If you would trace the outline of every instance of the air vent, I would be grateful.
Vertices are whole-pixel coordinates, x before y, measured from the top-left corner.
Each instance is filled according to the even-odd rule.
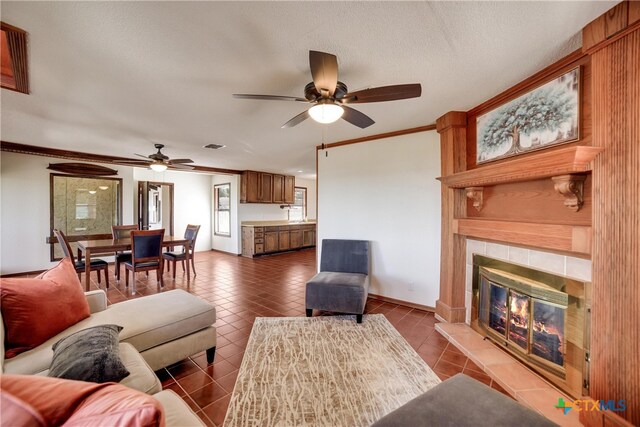
[[[226,147],[225,145],[213,144],[209,144],[204,146],[203,147],[203,148],[212,149],[216,150],[219,149]]]

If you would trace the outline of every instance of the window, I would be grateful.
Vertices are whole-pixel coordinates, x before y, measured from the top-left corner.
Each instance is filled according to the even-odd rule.
[[[294,198],[294,203],[289,211],[289,221],[305,221],[307,217],[307,189],[304,187],[295,187]]]
[[[214,222],[214,232],[216,235],[231,236],[230,213],[230,183],[215,185],[214,188],[215,213]]]

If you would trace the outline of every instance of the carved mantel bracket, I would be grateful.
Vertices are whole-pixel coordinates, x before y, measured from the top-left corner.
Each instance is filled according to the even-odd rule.
[[[551,178],[554,183],[554,189],[565,198],[564,203],[565,206],[575,212],[579,211],[583,205],[584,201],[583,197],[584,193],[584,182],[587,176],[583,174],[568,174],[566,175],[555,176]]]
[[[478,211],[482,210],[483,200],[483,187],[468,187],[465,189],[466,197],[472,200],[474,208]]]

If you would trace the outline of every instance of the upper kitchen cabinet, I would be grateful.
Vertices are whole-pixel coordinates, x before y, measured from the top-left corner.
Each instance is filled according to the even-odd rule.
[[[244,171],[241,176],[240,195],[240,203],[262,203],[285,204],[294,204],[294,198],[295,177],[256,171]]]

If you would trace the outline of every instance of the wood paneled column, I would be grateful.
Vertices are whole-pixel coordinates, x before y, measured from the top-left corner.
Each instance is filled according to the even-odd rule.
[[[591,54],[593,94],[593,145],[605,149],[595,160],[593,167],[593,231],[593,298],[591,322],[590,398],[597,400],[614,401],[625,400],[627,409],[623,411],[581,412],[581,420],[588,425],[622,425],[622,420],[618,416],[635,425],[640,425],[640,6],[640,2],[622,2],[583,29],[583,50]]]
[[[464,189],[454,189],[442,184],[441,191],[441,202],[442,210],[440,281],[440,291],[439,298],[436,302],[436,315],[445,321],[453,323],[464,322],[466,317],[465,300],[466,237],[455,234],[455,219],[465,217],[467,203]],[[465,112],[449,112],[436,121],[437,130],[440,135],[441,151],[441,173],[442,177],[466,170],[466,134],[467,118]]]

